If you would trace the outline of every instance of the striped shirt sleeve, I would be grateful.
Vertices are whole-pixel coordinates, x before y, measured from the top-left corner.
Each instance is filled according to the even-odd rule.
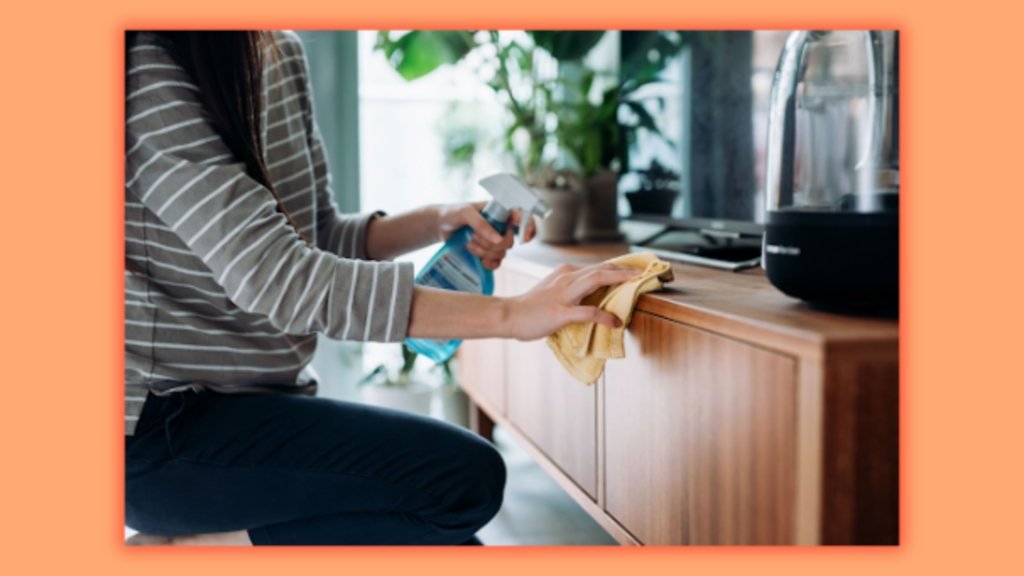
[[[341,213],[335,201],[321,137],[315,123],[311,124],[310,148],[316,182],[317,210],[316,218],[318,245],[321,249],[344,257],[363,259],[367,258],[364,242],[368,225],[373,218],[383,214],[379,212],[367,215],[345,215]]]
[[[309,249],[278,209],[271,192],[246,175],[243,164],[209,162],[231,153],[203,112],[194,82],[164,52],[152,49],[134,75],[127,97],[126,162],[126,187],[201,259],[236,306],[248,313],[264,315],[277,330],[296,335],[319,332],[336,339],[394,342],[406,338],[414,275],[411,263],[371,262],[338,256],[364,257],[363,239],[370,216],[344,217],[336,214],[327,226],[328,238]]]
[[[331,176],[326,159],[326,153],[321,134],[315,121],[315,106],[312,87],[309,82],[308,72],[308,61],[300,42],[296,45],[307,97],[305,101],[307,107],[304,119],[313,170],[314,182],[316,187],[317,207],[316,219],[318,246],[322,249],[347,258],[367,259],[364,242],[369,221],[382,213],[347,215],[341,213],[334,199]]]

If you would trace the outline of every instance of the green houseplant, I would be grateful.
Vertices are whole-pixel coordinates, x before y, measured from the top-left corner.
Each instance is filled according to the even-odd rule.
[[[474,50],[493,52],[493,63],[482,79],[498,94],[511,117],[504,134],[505,150],[513,156],[520,175],[540,192],[555,211],[541,226],[541,239],[551,243],[571,242],[577,234],[587,241],[618,240],[618,173],[630,169],[629,156],[641,130],[660,137],[661,133],[647,106],[665,104],[642,95],[642,87],[661,81],[660,74],[687,42],[687,33],[675,31],[630,31],[620,34],[620,72],[607,87],[594,94],[599,84],[609,84],[607,76],[585,65],[584,59],[605,35],[605,31],[525,31],[526,42],[505,38],[496,31],[412,31],[393,39],[389,31],[381,31],[376,44],[399,74],[408,80],[415,80],[446,64],[455,64]],[[477,144],[463,134],[445,140],[451,149],[446,151],[450,163],[471,161]],[[555,170],[550,157],[552,148],[567,152],[572,167]],[[546,57],[557,63],[560,74],[546,77],[538,64]],[[527,142],[517,147],[517,139]]]
[[[520,176],[540,193],[552,208],[552,213],[540,226],[540,240],[552,243],[572,242],[583,199],[579,177],[570,170],[553,168],[553,151],[558,149],[558,93],[566,84],[563,79],[551,74],[551,67],[544,62],[580,62],[603,37],[605,31],[526,31],[523,38],[513,38],[495,31],[410,31],[394,38],[389,31],[380,31],[375,48],[382,51],[394,69],[404,78],[411,81],[426,75],[444,64],[454,64],[474,50],[480,51],[488,65],[482,79],[493,89],[507,110],[509,119],[504,131],[505,150],[513,159]],[[451,159],[466,159],[472,156],[474,144],[461,139],[453,139],[454,146],[447,156]]]
[[[751,120],[754,98],[751,80],[754,54],[753,33],[749,31],[662,31],[656,32],[624,31],[621,35],[624,79],[620,123],[624,130],[621,146],[623,170],[636,175],[626,195],[634,214],[671,215],[677,200],[685,191],[687,210],[695,214],[706,213],[722,198],[729,198],[733,190],[746,189],[755,181],[755,163],[752,155],[754,134]],[[663,81],[678,82],[684,90],[685,108],[682,112],[683,129],[679,135],[663,136],[651,114],[664,105],[656,90],[643,90],[645,86]],[[637,135],[646,130],[668,145],[642,162],[630,162],[630,157],[637,149]],[[728,201],[726,219],[751,220],[751,203]],[[688,65],[677,70],[683,74],[673,81],[667,73],[671,62],[685,47]],[[682,157],[675,148],[684,144],[679,138],[688,139],[689,145],[684,163],[677,161]]]
[[[476,49],[489,55],[483,58],[491,65],[487,67],[489,77],[482,78],[499,96],[510,114],[510,120],[505,131],[506,148],[514,157],[521,176],[532,185],[545,185],[545,149],[554,142],[555,128],[550,120],[556,103],[554,92],[561,82],[557,77],[548,77],[538,64],[542,53],[559,62],[581,60],[604,35],[604,31],[526,31],[527,42],[503,37],[498,31],[424,31],[407,32],[395,38],[390,31],[379,31],[375,49],[382,51],[394,69],[406,80],[412,81],[425,76],[445,64],[455,64]],[[526,146],[515,146],[517,133],[526,134]]]
[[[584,241],[619,241],[622,237],[618,229],[618,173],[630,170],[630,152],[636,145],[639,133],[645,131],[673,147],[673,142],[664,138],[648,106],[663,107],[664,103],[660,97],[645,94],[643,87],[661,82],[661,74],[671,60],[677,56],[687,42],[687,34],[676,31],[623,31],[620,35],[619,72],[611,83],[597,71],[583,66],[577,72],[578,81],[569,85],[568,95],[559,104],[557,133],[560,146],[569,153],[581,170],[586,198],[581,217],[578,234]],[[599,78],[605,86],[597,91]],[[631,203],[637,194],[629,196]],[[649,198],[644,194],[641,203]]]
[[[599,72],[578,65],[579,82],[566,83],[564,99],[558,105],[558,126],[556,130],[559,144],[571,157],[581,173],[581,186],[585,196],[576,233],[583,241],[617,241],[622,239],[618,224],[617,191],[621,131],[616,113],[620,104],[621,86],[617,83],[601,91],[600,99],[596,101],[591,97]]]
[[[622,68],[618,99],[619,125],[622,132],[618,143],[623,172],[632,172],[640,177],[640,188],[625,193],[633,214],[648,213],[669,214],[678,194],[678,176],[667,171],[656,161],[646,168],[634,168],[630,160],[632,151],[637,147],[639,133],[644,132],[659,138],[671,148],[676,147],[672,141],[664,137],[648,107],[662,108],[665,104],[661,97],[645,95],[644,88],[662,81],[661,76],[668,65],[683,49],[689,38],[685,31],[623,31],[621,37]],[[663,178],[675,176],[675,182],[665,182]]]

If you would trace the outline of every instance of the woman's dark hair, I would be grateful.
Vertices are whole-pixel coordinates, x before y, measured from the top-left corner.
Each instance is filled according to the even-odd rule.
[[[298,227],[286,210],[271,180],[262,152],[264,148],[263,133],[264,82],[270,80],[263,77],[265,59],[269,53],[274,59],[279,56],[272,32],[263,31],[163,31],[156,33],[159,42],[191,77],[198,87],[202,103],[222,138],[237,159],[245,164],[247,174],[270,191],[276,200],[278,209],[301,237]],[[133,44],[138,32],[126,32],[126,58]]]

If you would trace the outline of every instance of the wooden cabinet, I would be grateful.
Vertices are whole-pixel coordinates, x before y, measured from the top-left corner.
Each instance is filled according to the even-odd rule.
[[[507,405],[507,379],[508,375],[506,367],[507,356],[506,341],[499,339],[485,339],[481,340],[467,340],[460,345],[457,355],[458,378],[460,383],[473,398],[487,403],[491,409],[502,415],[506,415]],[[507,295],[508,289],[505,274],[495,274],[495,296]]]
[[[622,544],[898,544],[899,328],[895,320],[846,316],[813,310],[772,288],[761,269],[735,273],[673,263],[676,280],[663,291],[641,296],[625,340],[626,358],[608,362],[600,383],[590,387],[572,380],[543,342],[468,341],[460,349],[461,379],[474,402],[475,429],[486,436],[494,423],[502,424],[577,502]],[[628,249],[617,245],[557,247],[517,246],[497,274],[499,294],[522,294],[560,263],[591,264],[616,256]]]
[[[790,544],[793,527],[796,368],[793,359],[644,313],[636,313],[626,337],[626,359],[608,363],[605,376],[605,406],[604,420],[606,511],[644,544]]]
[[[506,415],[506,382],[507,378],[506,361],[506,342],[495,339],[471,340],[462,343],[458,352],[458,360],[459,382],[472,397],[488,402],[492,408],[502,415]]]
[[[554,357],[542,339],[532,342],[507,342],[508,401],[506,414],[514,426],[543,452],[560,469],[592,499],[596,498],[597,483],[596,460],[597,449],[596,442],[596,386],[586,386],[572,379]],[[528,291],[538,279],[523,274],[507,273],[506,277],[510,291],[515,294]]]

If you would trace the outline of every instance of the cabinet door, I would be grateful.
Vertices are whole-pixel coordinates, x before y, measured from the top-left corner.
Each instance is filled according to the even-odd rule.
[[[596,386],[588,386],[573,380],[559,363],[544,341],[530,342],[507,342],[508,416],[514,426],[530,439],[556,465],[593,499],[596,497]],[[514,294],[525,292],[537,283],[537,279],[518,273],[506,272],[509,290]]]
[[[698,544],[790,544],[793,530],[796,375],[793,359],[644,313],[636,313],[626,336],[626,359],[607,362],[605,378],[605,438],[606,510],[645,545]]]
[[[502,415],[507,414],[506,389],[506,341],[499,339],[485,339],[481,340],[466,340],[460,346],[458,352],[458,363],[459,381],[472,397],[486,401],[488,405]],[[495,275],[495,295],[501,296],[507,294],[507,283],[503,274],[499,273]]]
[[[465,341],[460,347],[458,354],[459,382],[473,398],[482,400],[502,415],[506,414],[505,384],[506,380],[505,359],[506,352],[504,341],[495,339]]]

